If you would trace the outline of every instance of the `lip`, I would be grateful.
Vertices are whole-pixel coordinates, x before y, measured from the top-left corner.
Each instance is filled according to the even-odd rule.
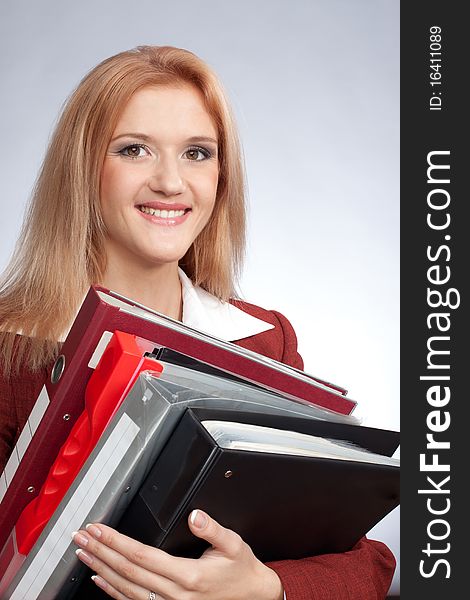
[[[142,217],[155,225],[166,226],[176,226],[185,222],[191,212],[190,207],[180,204],[172,204],[157,202],[138,204],[135,208]],[[167,216],[166,218],[146,213],[140,210],[139,206],[143,206],[159,210],[183,210],[185,211],[183,215],[169,218]]]
[[[172,203],[157,201],[151,201],[147,202],[143,202],[136,205],[136,208],[139,208],[139,206],[143,206],[157,210],[183,210],[188,211],[192,207],[179,203]]]

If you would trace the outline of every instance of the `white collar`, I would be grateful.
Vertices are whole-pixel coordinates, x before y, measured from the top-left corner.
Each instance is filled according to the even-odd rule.
[[[194,286],[192,282],[180,267],[178,270],[182,287],[183,303],[183,311],[182,322],[192,328],[226,341],[236,341],[274,328],[274,325],[256,318],[227,302],[223,302],[198,286]],[[70,329],[70,326],[59,340],[63,342],[66,338]]]
[[[194,285],[185,273],[179,267],[179,275],[182,286],[183,302],[183,323],[193,328],[216,337],[225,341],[235,341],[272,329],[273,325],[252,316],[227,302],[223,302],[203,289]]]

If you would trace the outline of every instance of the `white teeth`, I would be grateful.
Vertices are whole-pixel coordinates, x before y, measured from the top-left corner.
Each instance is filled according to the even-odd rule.
[[[145,206],[141,205],[139,208],[141,212],[162,218],[173,218],[183,216],[186,210],[165,210],[155,209]]]

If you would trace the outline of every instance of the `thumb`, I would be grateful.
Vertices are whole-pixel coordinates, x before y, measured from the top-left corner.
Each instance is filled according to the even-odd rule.
[[[224,554],[232,555],[238,551],[243,543],[239,535],[233,531],[224,527],[206,513],[198,509],[194,509],[191,513],[188,519],[188,523],[191,531],[194,535],[207,541],[215,548]]]

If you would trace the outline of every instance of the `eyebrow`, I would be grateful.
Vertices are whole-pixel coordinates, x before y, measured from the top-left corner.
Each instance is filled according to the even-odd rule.
[[[110,142],[114,142],[122,138],[135,138],[140,139],[147,142],[151,142],[153,137],[146,134],[138,132],[128,132],[119,135],[113,138]],[[184,140],[189,143],[208,142],[217,145],[218,141],[214,138],[207,136],[200,135],[202,136],[193,136]]]

